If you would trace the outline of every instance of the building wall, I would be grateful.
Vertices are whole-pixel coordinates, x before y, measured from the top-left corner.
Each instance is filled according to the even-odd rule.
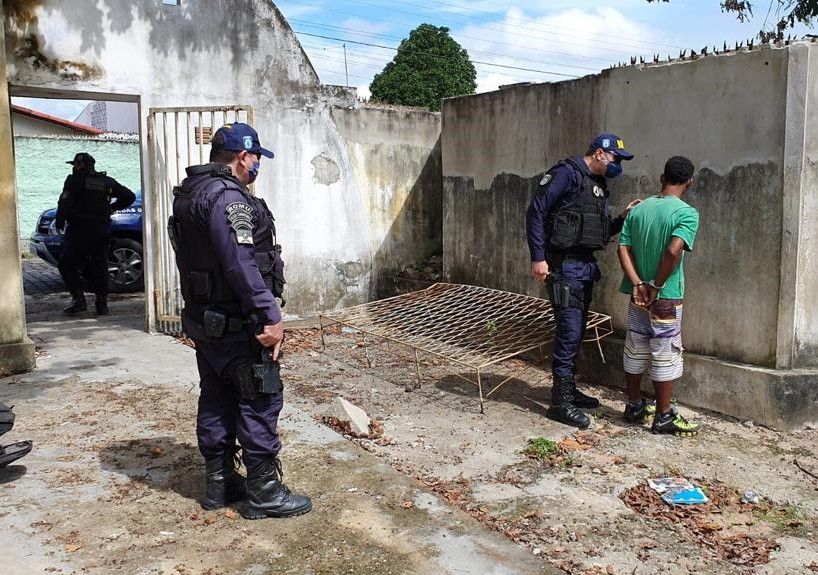
[[[139,134],[139,112],[136,104],[128,102],[95,101],[88,104],[81,114],[74,121],[108,132],[113,132],[127,134]]]
[[[63,0],[43,0],[23,3],[6,3],[6,49],[10,59],[8,78],[16,95],[45,95],[80,90],[82,97],[139,101],[142,133],[147,133],[147,115],[150,107],[252,105],[262,143],[276,152],[276,159],[264,163],[255,189],[275,211],[280,239],[287,253],[288,312],[299,316],[366,301],[370,294],[374,257],[368,191],[361,188],[346,139],[340,134],[332,114],[333,107],[355,108],[355,92],[322,85],[286,21],[272,2],[261,0],[188,0],[180,6],[165,6],[152,0],[129,2],[103,0],[89,4]],[[321,165],[332,177],[316,181],[314,165]],[[151,194],[145,193],[145,212],[151,213]],[[144,164],[143,180],[150,183],[150,168]],[[141,157],[149,157],[144,143]],[[150,276],[145,289],[153,290]],[[153,241],[149,226],[146,241]],[[152,267],[151,252],[146,263]]]
[[[701,225],[695,251],[686,258],[685,346],[689,351],[764,366],[776,367],[780,300],[791,300],[791,294],[780,292],[784,219],[784,197],[796,192],[784,180],[784,145],[787,126],[790,49],[767,49],[713,56],[693,62],[616,69],[570,82],[511,88],[487,94],[448,100],[443,105],[444,271],[452,281],[480,284],[521,293],[543,295],[543,289],[529,278],[530,260],[525,239],[525,212],[544,170],[566,155],[582,155],[594,134],[609,130],[621,135],[637,157],[625,166],[625,174],[612,182],[611,203],[617,213],[632,199],[659,192],[661,167],[669,156],[679,154],[691,157],[698,169],[695,184],[686,199],[700,211]],[[621,276],[613,243],[599,258],[604,277],[595,292],[593,308],[613,316],[616,328],[624,330],[627,296],[617,293]],[[806,45],[814,59],[816,46]]]
[[[96,169],[104,171],[135,192],[141,189],[140,147],[137,141],[129,142],[109,141],[77,138],[14,137],[14,147],[18,201],[19,236],[26,239],[34,232],[37,220],[43,211],[56,207],[65,179],[72,169],[66,162],[80,152],[89,152],[96,160]]]
[[[332,115],[346,144],[359,189],[364,193],[365,209],[368,214],[373,267],[371,297],[375,298],[385,294],[384,281],[406,267],[421,263],[442,251],[442,221],[440,135],[440,114],[403,109],[379,108],[346,109],[335,108]],[[318,182],[327,177],[319,163],[314,163],[314,179]]]
[[[13,133],[15,137],[20,136],[76,136],[80,133],[70,128],[12,112],[12,117]]]

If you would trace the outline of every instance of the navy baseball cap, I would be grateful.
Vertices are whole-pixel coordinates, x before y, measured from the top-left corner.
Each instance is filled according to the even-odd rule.
[[[94,165],[95,161],[94,157],[87,153],[82,152],[75,155],[74,159],[65,163],[69,164],[74,165],[78,163],[82,164],[86,166]]]
[[[614,155],[623,160],[629,160],[633,159],[634,155],[626,149],[624,142],[619,136],[611,133],[603,133],[596,137],[589,146],[589,153],[599,149],[613,153]]]
[[[253,153],[258,153],[269,158],[274,158],[274,152],[261,147],[257,132],[250,125],[243,123],[234,123],[232,124],[227,124],[218,129],[211,140],[212,146],[222,149],[235,152],[246,151]],[[212,140],[218,134],[222,134],[223,142],[217,146]]]

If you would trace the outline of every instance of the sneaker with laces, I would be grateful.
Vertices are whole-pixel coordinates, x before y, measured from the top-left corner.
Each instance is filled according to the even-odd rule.
[[[648,418],[656,414],[656,406],[654,402],[650,402],[644,399],[633,402],[629,401],[626,404],[623,416],[626,421],[632,424],[642,423]]]
[[[694,422],[689,422],[673,408],[671,411],[664,414],[656,413],[651,428],[652,433],[663,434],[671,434],[682,437],[688,437],[695,436],[700,429],[700,425]]]

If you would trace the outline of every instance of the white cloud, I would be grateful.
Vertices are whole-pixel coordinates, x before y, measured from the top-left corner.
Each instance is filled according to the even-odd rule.
[[[599,7],[589,11],[576,8],[541,17],[532,17],[516,7],[509,10],[502,21],[471,25],[453,33],[454,37],[468,50],[473,61],[483,62],[556,73],[551,75],[533,71],[507,69],[477,64],[479,92],[495,88],[497,84],[531,81],[535,82],[552,81],[594,73],[619,61],[627,60],[630,54],[661,52],[661,39],[649,28],[627,17],[619,10],[609,7]]]
[[[287,20],[293,18],[297,18],[321,12],[322,6],[318,1],[311,4],[280,2],[276,2],[278,8]]]

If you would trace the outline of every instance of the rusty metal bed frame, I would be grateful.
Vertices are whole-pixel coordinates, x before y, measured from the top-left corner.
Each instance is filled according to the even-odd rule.
[[[490,367],[552,342],[556,331],[554,312],[549,301],[540,298],[469,285],[438,283],[423,290],[319,315],[322,346],[326,347],[324,330],[338,324],[361,333],[367,362],[371,366],[366,336],[409,347],[414,351],[416,382],[414,388],[420,388],[420,353],[429,354],[476,372],[476,379],[455,374],[478,387],[481,414],[484,407],[484,401],[509,381],[525,372],[530,366],[514,372],[483,395],[483,373]],[[590,311],[584,342],[596,342],[603,362],[605,361],[600,341],[613,332],[610,316]],[[408,384],[407,392],[414,387]]]

